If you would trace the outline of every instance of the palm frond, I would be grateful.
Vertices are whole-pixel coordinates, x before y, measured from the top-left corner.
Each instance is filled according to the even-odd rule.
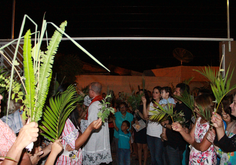
[[[214,83],[216,81],[218,73],[214,70],[210,68],[212,67],[209,66],[207,67],[203,67],[205,68],[200,71],[201,70],[192,69],[195,71],[201,74],[207,78],[208,78],[211,83]]]
[[[230,89],[230,83],[233,75],[234,69],[232,70],[231,75],[229,72],[230,68],[230,66],[229,66],[225,75],[225,77],[223,77],[219,70],[218,72],[217,72],[210,67],[204,67],[206,68],[201,71],[197,70],[194,71],[196,71],[203,75],[207,78],[209,79],[211,88],[216,100],[214,101],[217,105],[217,107],[215,108],[215,112],[217,110],[221,102],[226,95],[234,89],[236,89],[236,85],[233,85]],[[228,75],[230,74],[230,76]]]
[[[31,34],[30,30],[28,30],[25,35],[24,39],[23,54],[24,73],[25,78],[26,94],[25,98],[24,103],[26,107],[26,111],[28,115],[29,116],[30,116],[32,121],[36,121],[34,120],[35,112],[35,78],[33,66],[31,52]]]
[[[188,85],[189,85],[189,84],[194,78],[195,77],[191,77],[188,79],[183,80],[183,84],[184,83]]]
[[[78,97],[76,95],[76,91],[73,85],[70,85],[67,89],[67,90],[62,93],[57,94],[55,97],[51,97],[49,100],[49,106],[46,106],[43,117],[42,126],[38,126],[43,130],[44,133],[42,135],[49,139],[49,140],[54,141],[59,138],[63,130],[66,121],[69,115],[76,107],[76,103],[83,99],[82,95]]]
[[[154,103],[159,107],[152,107],[156,110],[150,111],[152,114],[149,119],[152,121],[156,122],[160,122],[170,119],[171,119],[173,123],[174,122],[178,121],[181,124],[185,124],[185,120],[184,115],[182,111],[178,113],[174,112],[173,109],[173,105],[172,105],[168,103],[167,106],[162,107],[161,105],[155,102]]]
[[[47,96],[51,79],[52,69],[52,65],[54,61],[54,57],[60,42],[62,38],[62,33],[61,33],[56,30],[53,35],[49,44],[48,49],[46,52],[46,55],[44,55],[40,69],[39,74],[39,80],[37,90],[38,94],[38,98],[36,103],[37,113],[35,121],[41,120],[40,119],[41,115],[44,104]],[[62,23],[60,27],[62,31],[64,31],[67,24],[66,20],[65,22]]]

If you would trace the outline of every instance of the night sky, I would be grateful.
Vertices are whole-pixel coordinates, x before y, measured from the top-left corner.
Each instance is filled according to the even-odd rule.
[[[200,2],[186,0],[161,2],[155,1],[133,1],[93,0],[62,1],[44,0],[38,1],[16,0],[15,37],[18,36],[19,31],[24,14],[28,15],[38,24],[40,28],[44,13],[46,12],[45,19],[58,25],[65,20],[69,21],[65,32],[72,37],[196,37],[227,38],[227,27],[226,0],[216,1],[205,0]],[[171,41],[77,41],[83,46],[100,61],[107,66],[110,64],[138,71],[153,69],[157,67],[168,67],[181,65],[179,61],[173,57],[172,51],[178,47],[186,49],[194,55],[193,61],[182,64],[192,66],[196,65],[200,66],[207,65],[219,65],[219,42]],[[8,0],[1,0],[0,8],[1,12],[0,22],[1,39],[11,38],[12,1]],[[83,61],[95,64],[91,59],[77,48],[69,41],[63,41],[60,45],[58,52],[64,54],[77,54]],[[236,1],[230,0],[230,7],[231,33],[231,38],[236,38]],[[53,33],[54,29],[50,24],[48,30],[49,36]],[[26,24],[26,30],[30,28],[34,29],[29,20]]]

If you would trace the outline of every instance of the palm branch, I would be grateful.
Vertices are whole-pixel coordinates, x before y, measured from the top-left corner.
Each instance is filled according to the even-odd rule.
[[[169,117],[172,121],[173,122],[177,122],[177,120],[180,124],[184,124],[185,122],[184,114],[181,110],[179,113],[174,112],[173,109],[173,105],[170,105],[168,102],[167,106],[162,107],[161,105],[156,102],[153,102],[159,107],[152,107],[156,110],[150,111],[152,114],[149,119],[152,121],[156,122],[160,122],[159,123],[169,119]]]
[[[150,111],[152,114],[149,119],[152,121],[159,122],[160,122],[167,120],[170,116],[172,120],[173,123],[174,121],[172,115],[173,117],[173,106],[168,103],[167,106],[162,107],[161,105],[156,102],[153,102],[158,106],[156,107],[152,107],[156,110]]]
[[[214,101],[217,105],[217,106],[214,111],[216,111],[218,108],[221,102],[226,95],[231,91],[236,88],[236,84],[234,85],[230,88],[230,83],[233,75],[234,69],[232,70],[231,75],[229,72],[230,66],[229,66],[225,75],[225,77],[222,76],[219,70],[218,72],[217,72],[213,70],[208,66],[209,67],[205,67],[202,71],[196,70],[194,70],[198,72],[204,76],[209,79],[211,88],[216,100]]]
[[[41,134],[48,139],[53,142],[59,138],[63,130],[66,121],[71,112],[76,108],[76,103],[83,99],[83,97],[81,96],[76,97],[76,91],[73,85],[70,85],[67,89],[67,90],[61,93],[58,93],[55,97],[51,97],[49,100],[49,106],[46,106],[45,110],[43,114],[42,127],[40,124],[40,129],[45,133],[41,133]]]
[[[189,85],[189,84],[194,78],[195,77],[191,77],[188,79],[183,80],[183,84],[184,83],[188,85]]]

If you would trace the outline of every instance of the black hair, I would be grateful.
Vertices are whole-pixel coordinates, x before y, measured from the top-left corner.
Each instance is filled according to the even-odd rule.
[[[191,92],[190,91],[189,85],[188,85],[184,83],[180,83],[176,85],[176,88],[180,88],[181,95],[186,89],[187,93]]]
[[[203,94],[212,94],[212,92],[209,88],[201,87],[200,89],[199,87],[198,95]]]
[[[159,86],[155,86],[153,89],[153,93],[156,88],[159,92],[160,94],[161,92],[161,87]],[[153,104],[155,100],[152,98],[152,102]]]
[[[130,128],[130,122],[126,120],[125,120],[121,123],[126,123],[127,127]]]
[[[121,104],[122,105],[123,104],[126,108],[127,109],[128,108],[128,104],[126,102],[122,102],[119,104],[119,108]]]
[[[79,112],[77,108],[77,107],[70,113],[69,118],[74,125],[77,129],[80,127],[78,119],[79,119]]]
[[[166,86],[164,87],[163,88],[162,86],[161,91],[163,90],[167,93],[169,93],[169,97],[172,97],[172,89],[170,87]]]

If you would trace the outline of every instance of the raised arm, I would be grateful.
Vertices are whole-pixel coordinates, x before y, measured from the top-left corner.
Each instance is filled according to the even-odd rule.
[[[149,109],[150,104],[147,108],[146,104],[146,100],[145,96],[142,96],[143,110],[143,117],[146,121],[148,119]]]
[[[53,165],[56,159],[58,154],[62,151],[63,147],[61,143],[61,140],[59,139],[55,141],[52,146],[51,152],[48,157],[46,162],[45,165]]]
[[[205,135],[201,142],[199,143],[196,142],[194,137],[194,133],[196,125],[196,122],[195,124],[193,128],[192,127],[190,134],[186,133],[185,129],[177,122],[173,123],[172,126],[173,130],[177,131],[181,134],[185,141],[192,145],[194,148],[202,152],[206,151],[212,144],[211,142],[207,140],[207,137],[208,131]]]
[[[102,124],[102,121],[99,117],[99,119],[92,122],[84,132],[83,134],[76,139],[75,144],[75,149],[78,150],[86,141],[89,137],[92,131],[100,128]]]

